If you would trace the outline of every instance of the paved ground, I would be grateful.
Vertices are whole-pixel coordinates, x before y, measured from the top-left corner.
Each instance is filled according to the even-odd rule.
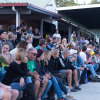
[[[82,85],[81,86],[82,90],[78,92],[71,93],[70,95],[74,97],[74,99],[72,100],[100,100],[100,82],[98,83],[90,82],[90,83]]]

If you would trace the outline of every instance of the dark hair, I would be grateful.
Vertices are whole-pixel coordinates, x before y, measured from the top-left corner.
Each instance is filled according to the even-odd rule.
[[[19,26],[15,29],[18,31],[21,27]]]
[[[86,52],[85,51],[87,50],[87,47],[86,46],[82,46],[82,51]]]
[[[26,50],[26,46],[29,44],[24,40],[20,41],[20,42],[17,46],[17,48],[22,48]]]
[[[43,43],[44,45],[46,41],[45,40],[45,39],[41,39],[39,42],[39,46],[43,46]]]
[[[83,46],[88,43],[84,42],[82,44]]]
[[[0,36],[3,32],[7,32],[3,29],[0,30]]]

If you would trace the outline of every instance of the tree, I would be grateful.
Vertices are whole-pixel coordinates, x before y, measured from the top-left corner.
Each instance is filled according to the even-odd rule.
[[[80,4],[75,3],[74,0],[56,0],[57,6],[60,7],[72,6],[76,6]]]
[[[97,0],[91,0],[91,3],[89,4],[100,4],[100,2]]]

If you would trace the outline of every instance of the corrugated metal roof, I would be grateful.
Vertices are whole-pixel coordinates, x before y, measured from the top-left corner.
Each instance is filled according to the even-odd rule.
[[[50,0],[0,0],[0,3],[29,3],[36,6],[43,8],[45,8],[45,7],[48,3]]]

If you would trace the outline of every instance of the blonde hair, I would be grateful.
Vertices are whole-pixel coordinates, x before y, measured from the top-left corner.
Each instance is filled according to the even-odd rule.
[[[62,39],[62,44],[64,44],[64,40],[66,40],[66,45],[67,43],[67,39],[65,38]]]
[[[59,50],[57,49],[52,49],[51,52],[52,57],[53,56],[59,52]]]
[[[12,39],[14,36],[13,32],[9,32],[7,35],[6,41],[7,40]]]
[[[46,56],[52,51],[46,50],[45,50],[44,53],[45,57]],[[48,66],[48,59],[46,59],[44,61],[46,66],[47,64]]]
[[[27,36],[26,34],[26,38],[25,36],[26,40],[27,40],[33,36],[29,34]]]
[[[22,48],[18,48],[18,51],[17,49],[15,60],[18,61],[22,61],[23,62],[26,56],[26,50]]]

